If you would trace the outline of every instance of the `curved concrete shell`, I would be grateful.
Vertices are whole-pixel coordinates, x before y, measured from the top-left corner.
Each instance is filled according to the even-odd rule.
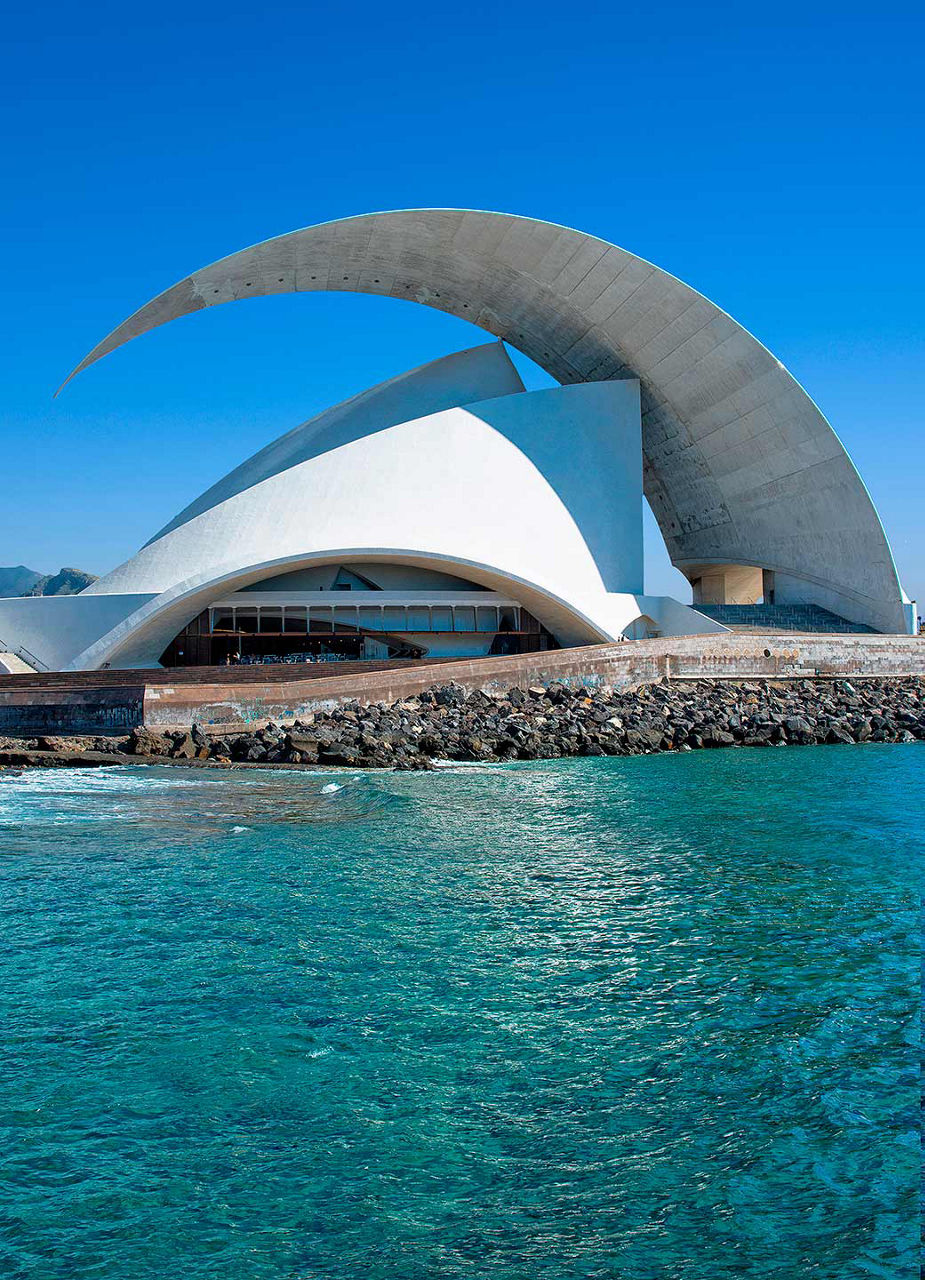
[[[283,571],[348,559],[454,571],[492,590],[513,592],[563,644],[612,639],[642,613],[642,545],[638,383],[633,379],[527,393],[501,344],[490,344],[434,362],[327,411],[264,449],[193,503],[132,558],[88,587],[80,598],[126,596],[142,605],[73,661],[81,667],[110,663],[133,666],[153,663],[189,617],[213,600]],[[685,609],[687,629],[716,626]],[[459,404],[461,395],[488,392],[490,398]],[[572,436],[572,450],[560,447],[566,431]]]
[[[240,492],[291,467],[374,432],[394,426],[412,417],[419,417],[467,403],[523,392],[525,387],[501,342],[451,354],[382,382],[321,413],[274,441],[229,473],[188,506],[151,539],[152,543],[186,522]]]
[[[131,558],[79,594],[65,599],[0,600],[0,636],[13,638],[41,664],[58,669],[154,666],[189,623],[208,608],[241,607],[269,591],[262,604],[275,613],[277,599],[298,608],[336,609],[346,598],[324,594],[344,564],[421,594],[404,602],[412,607],[433,592],[447,591],[430,604],[478,605],[482,617],[491,599],[464,593],[484,591],[529,612],[555,643],[568,645],[615,639],[644,615],[647,627],[667,634],[722,631],[721,625],[667,598],[643,596],[641,445],[638,380],[622,379],[527,392],[501,343],[491,343],[438,360],[381,384],[323,413],[268,445],[195,500]],[[390,587],[355,577],[349,608],[388,603]],[[326,588],[304,585],[325,566],[334,566]],[[475,608],[470,626],[434,626],[435,632],[472,630]]]
[[[883,631],[905,631],[908,622],[890,548],[868,494],[841,443],[814,403],[775,357],[718,307],[678,279],[619,247],[562,226],[499,213],[455,210],[411,210],[360,216],[296,231],[229,256],[193,274],[146,305],[112,332],[76,367],[75,374],[126,341],[170,320],[219,303],[284,292],[326,290],[365,292],[419,302],[470,321],[521,350],[563,384],[638,378],[642,403],[644,486],[675,565],[691,575],[705,565],[752,565],[776,572],[781,598],[809,600]]]

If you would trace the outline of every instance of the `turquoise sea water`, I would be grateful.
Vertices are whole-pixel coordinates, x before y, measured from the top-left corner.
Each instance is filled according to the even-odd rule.
[[[907,1279],[917,1273],[916,1029],[925,747],[915,745],[721,752],[448,769],[434,774],[199,773],[149,768],[37,773],[0,779],[0,1274],[10,1280],[105,1276],[106,1280],[516,1279]]]

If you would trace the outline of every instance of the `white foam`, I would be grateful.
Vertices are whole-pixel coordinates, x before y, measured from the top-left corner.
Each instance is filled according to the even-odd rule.
[[[13,794],[94,794],[99,792],[148,791],[196,786],[196,781],[162,773],[157,775],[143,767],[110,766],[98,769],[78,768],[63,768],[25,771],[21,775],[9,779],[6,784]]]
[[[432,758],[430,762],[433,769],[440,770],[478,772],[495,771],[497,764],[502,762],[474,761],[456,761],[437,758]]]
[[[323,794],[329,794],[341,791],[344,786],[332,782],[322,787],[321,792]]]

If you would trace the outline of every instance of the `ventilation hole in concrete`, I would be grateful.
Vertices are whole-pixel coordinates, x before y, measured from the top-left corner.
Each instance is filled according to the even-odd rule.
[[[279,279],[278,277],[278,282],[282,283],[284,280],[283,276],[282,278],[281,276]]]
[[[348,276],[344,275],[346,276],[343,276],[343,280],[348,280]]]

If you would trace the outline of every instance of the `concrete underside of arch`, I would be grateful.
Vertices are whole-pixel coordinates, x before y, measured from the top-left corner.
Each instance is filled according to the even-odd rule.
[[[731,564],[719,560],[695,562],[680,562],[677,566],[692,583],[694,605],[753,604],[758,601],[779,606],[815,605],[846,621],[884,633],[915,634],[915,613],[912,604],[903,597],[898,605],[902,625],[896,626],[894,606],[885,611],[879,602],[850,587],[836,588],[821,575],[798,574],[784,565],[771,563]]]

